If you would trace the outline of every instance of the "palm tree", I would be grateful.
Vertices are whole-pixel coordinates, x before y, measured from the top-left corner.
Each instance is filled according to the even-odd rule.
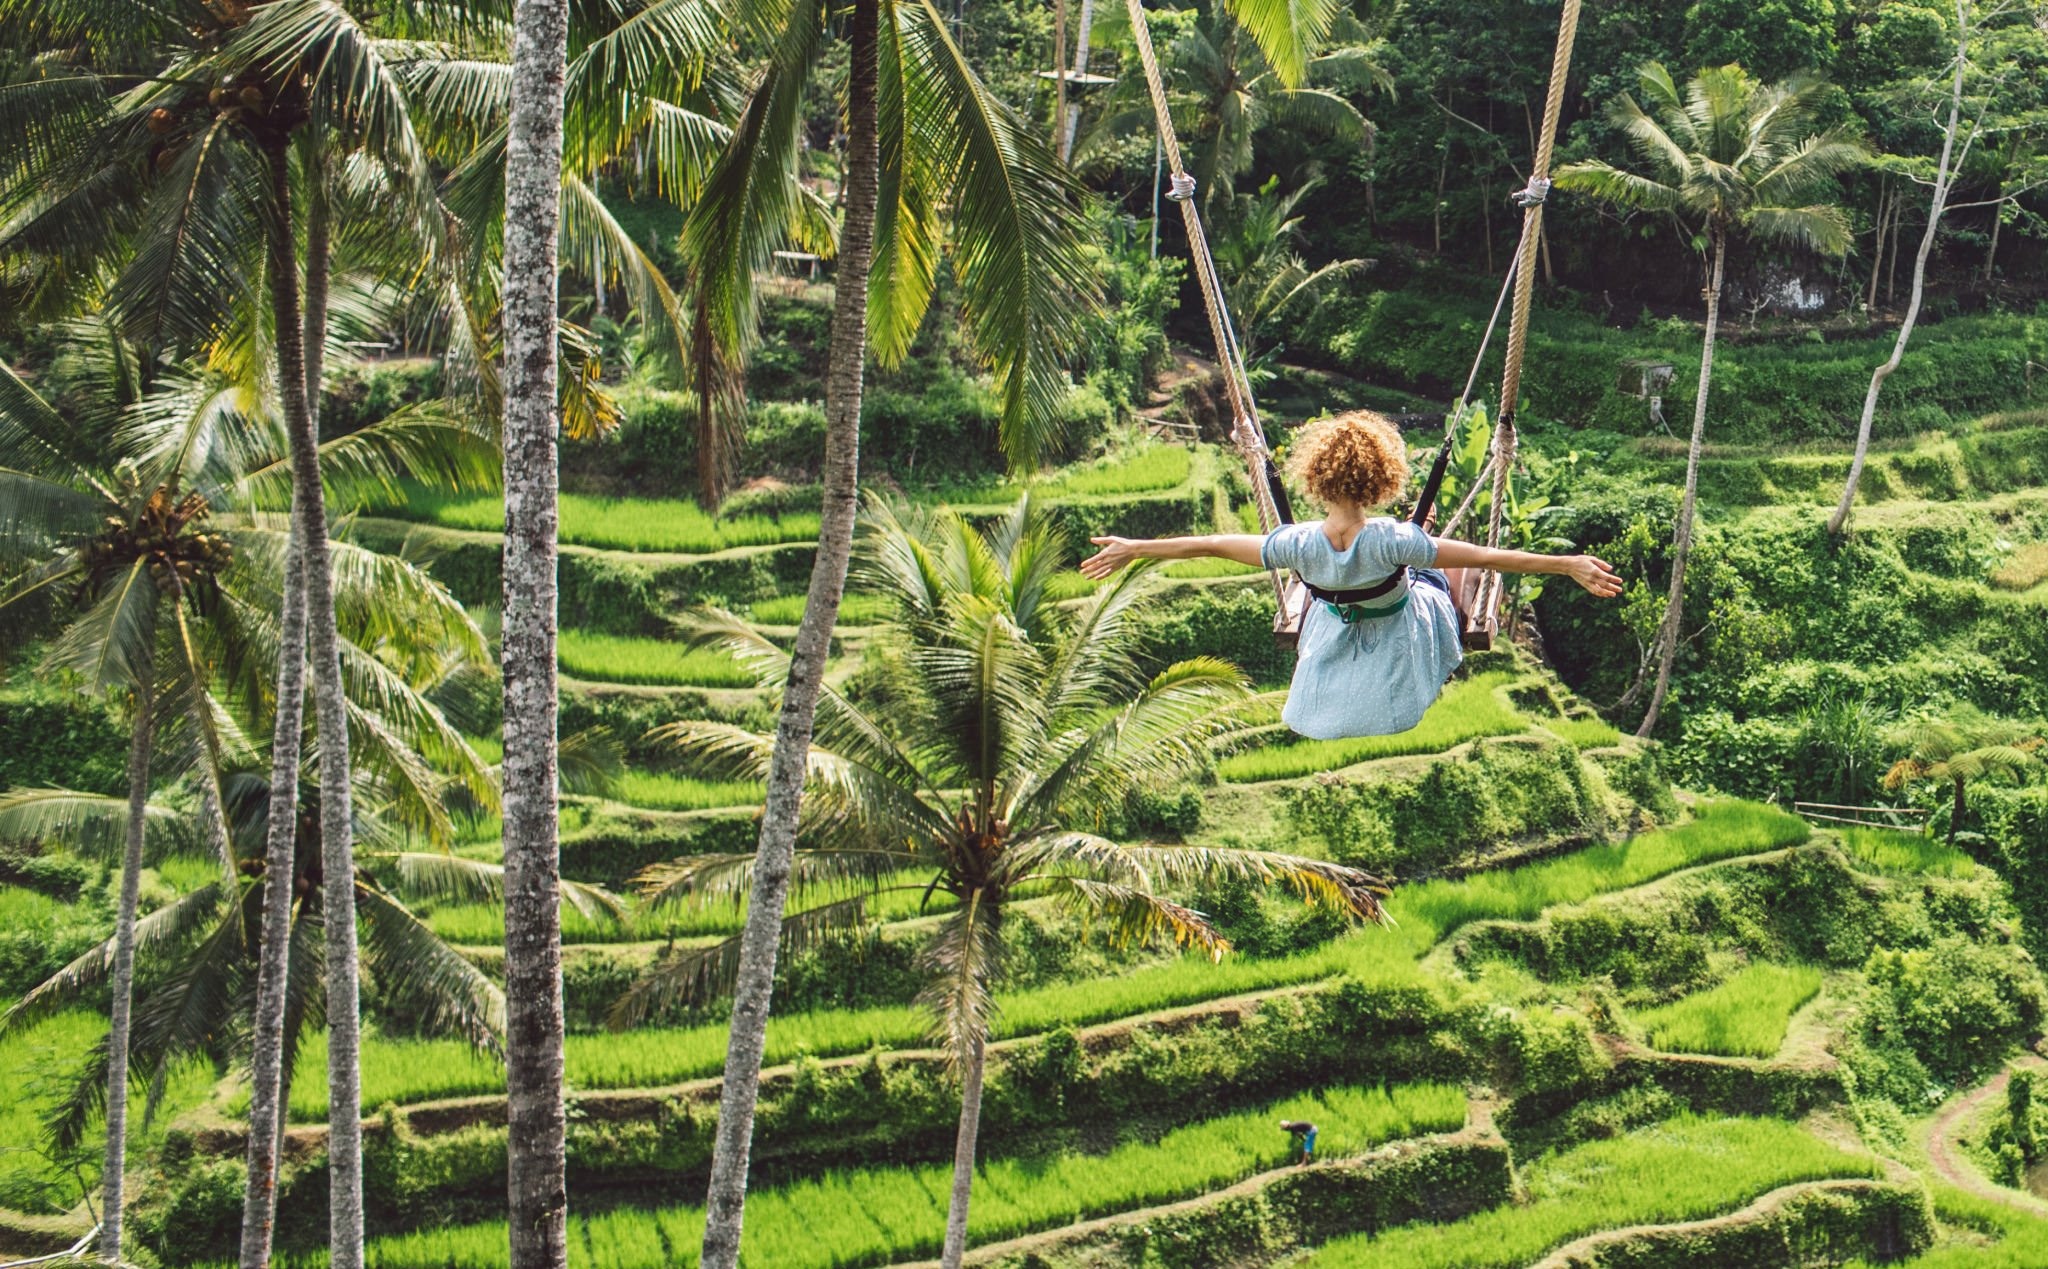
[[[1698,234],[1706,254],[1706,324],[1684,490],[1674,541],[1672,575],[1658,639],[1658,669],[1652,699],[1636,734],[1650,736],[1666,697],[1679,643],[1685,574],[1694,538],[1698,467],[1702,449],[1727,249],[1732,238],[1746,236],[1774,245],[1840,256],[1852,243],[1849,222],[1837,202],[1836,176],[1866,159],[1864,147],[1840,128],[1820,129],[1815,121],[1827,84],[1809,75],[1796,75],[1776,84],[1761,84],[1735,65],[1700,70],[1681,90],[1664,67],[1652,61],[1639,70],[1639,85],[1647,107],[1625,93],[1608,112],[1643,164],[1641,171],[1626,170],[1597,159],[1564,166],[1556,173],[1555,183],[1627,209],[1668,214]]]
[[[512,79],[505,151],[504,278],[505,403],[504,414],[505,544],[503,582],[505,948],[508,1008],[508,1210],[512,1269],[558,1269],[567,1263],[566,1122],[556,749],[557,359],[557,279],[569,6],[566,0],[520,0],[515,9]]]
[[[1362,872],[1324,862],[1255,850],[1120,844],[1095,832],[1107,812],[1140,787],[1184,776],[1207,762],[1211,742],[1236,726],[1248,694],[1236,668],[1210,658],[1180,662],[1145,680],[1133,660],[1150,573],[1132,569],[1098,591],[1071,617],[1050,598],[1048,583],[1067,562],[1063,536],[1045,509],[1027,499],[985,534],[951,513],[906,519],[877,508],[858,577],[866,591],[888,595],[898,606],[891,660],[902,672],[874,704],[822,688],[802,822],[809,845],[794,852],[789,870],[797,881],[840,891],[830,903],[780,918],[778,936],[789,946],[861,920],[867,897],[893,889],[944,892],[959,900],[921,955],[927,983],[920,997],[961,1076],[962,1101],[943,1263],[951,1269],[964,1255],[988,1034],[1003,973],[1005,914],[1012,903],[1045,898],[1103,924],[1120,941],[1148,942],[1163,935],[1217,957],[1228,949],[1206,918],[1161,891],[1230,879],[1290,883],[1307,898],[1377,921],[1384,887]],[[740,961],[742,937],[669,955],[652,967],[618,1007],[621,1026],[672,1002],[730,988]],[[759,901],[760,860],[751,854],[689,857],[650,868],[640,878],[647,904]],[[654,733],[707,767],[758,777],[784,753],[779,739],[721,723],[670,724]],[[782,682],[790,657],[735,616],[713,613],[704,636],[752,664],[764,685]]]
[[[1280,193],[1276,177],[1255,193],[1231,195],[1212,244],[1228,307],[1236,316],[1248,357],[1273,335],[1275,326],[1290,314],[1315,305],[1330,284],[1369,269],[1371,262],[1360,259],[1336,260],[1310,270],[1295,249],[1302,221],[1295,209],[1321,182],[1310,179],[1288,192]]]
[[[1295,32],[1288,53],[1277,53],[1271,41],[1261,37],[1248,3],[1213,10],[1166,47],[1164,62],[1177,125],[1196,156],[1192,166],[1206,206],[1232,193],[1235,180],[1253,167],[1254,141],[1261,130],[1275,125],[1327,140],[1365,146],[1374,127],[1342,90],[1366,87],[1391,88],[1392,78],[1377,63],[1377,51],[1355,18],[1326,16],[1319,33]],[[1152,128],[1152,112],[1142,81],[1119,90],[1131,100],[1128,107],[1107,117],[1096,135]]]
[[[125,682],[138,707],[131,749],[129,842],[115,936],[113,1025],[109,1040],[108,1141],[104,1177],[112,1245],[118,1239],[125,1133],[128,1009],[143,810],[166,727],[182,727],[180,764],[200,770],[203,816],[210,826],[219,823],[220,791],[204,775],[247,746],[239,727],[264,717],[282,638],[271,622],[284,582],[285,527],[259,508],[280,499],[286,480],[285,439],[268,403],[230,352],[197,370],[138,361],[111,328],[87,323],[63,354],[73,386],[59,408],[0,367],[0,481],[10,491],[0,525],[0,644],[18,644],[57,628],[46,663],[78,673],[89,688]],[[376,642],[385,659],[348,644],[356,726],[372,767],[409,787],[405,812],[416,823],[444,819],[437,788],[421,781],[417,763],[391,751],[376,714],[401,676],[387,646],[394,635],[425,640],[437,658],[465,651],[480,664],[486,651],[480,634],[443,591],[407,565],[336,543],[345,596],[354,609],[383,615],[354,619],[360,636]],[[329,477],[343,493],[389,482],[400,469],[463,478],[477,471],[477,438],[423,409],[398,415],[323,447]],[[470,785],[487,794],[489,780],[459,736],[434,713],[402,702],[401,713],[439,725],[430,749],[467,771]]]
[[[1947,840],[1952,848],[1965,812],[1966,784],[1997,774],[2020,775],[2042,764],[2041,750],[2048,742],[2034,727],[2017,720],[1987,715],[1974,709],[1963,709],[1945,718],[1907,720],[1892,731],[1893,747],[1907,751],[1883,776],[1884,787],[1895,790],[1920,781],[1948,781],[1954,790]]]
[[[777,919],[787,897],[813,717],[850,558],[858,493],[858,434],[865,363],[870,347],[884,363],[903,357],[932,299],[942,242],[950,249],[970,340],[993,367],[1004,406],[1002,437],[1013,462],[1031,463],[1052,432],[1069,382],[1064,369],[1095,291],[1086,263],[1076,184],[1048,146],[978,81],[929,0],[856,0],[845,32],[850,48],[844,187],[826,387],[827,424],[819,547],[784,687],[766,793],[752,911],[738,947],[732,1028],[708,1196],[703,1262],[707,1269],[732,1269],[738,1255],[753,1118],[779,939]],[[746,348],[755,322],[755,279],[778,244],[809,221],[812,208],[795,179],[806,83],[824,48],[825,5],[802,0],[774,27],[765,12],[750,14],[771,57],[684,227],[684,244],[711,329],[722,349]]]
[[[137,942],[151,961],[147,992],[132,1035],[132,1062],[158,1090],[173,1067],[190,1057],[205,1057],[222,1068],[236,1063],[260,974],[257,930],[267,927],[267,827],[270,791],[267,776],[257,769],[231,771],[220,779],[234,866],[224,876],[177,899],[138,923]],[[394,894],[361,869],[352,878],[368,964],[395,999],[413,1007],[429,1027],[460,1036],[495,1056],[501,1053],[505,995],[488,977],[442,941]],[[283,1052],[286,1072],[304,1034],[324,1022],[324,899],[318,787],[306,785],[295,798],[297,856],[288,872],[285,928],[292,943]],[[32,789],[0,794],[0,840],[60,838],[88,846],[117,835],[126,812],[120,800],[59,789]],[[0,1031],[25,1025],[60,1010],[91,1002],[106,986],[114,949],[111,941],[80,956],[30,992],[0,1019]],[[74,1145],[109,1090],[104,1062],[91,1062],[48,1125],[59,1149]],[[149,806],[149,822],[174,852],[192,845],[177,838],[188,811],[166,800]],[[403,875],[437,869],[439,855],[384,854]],[[366,814],[358,824],[359,835],[370,840],[399,836],[397,824]],[[376,806],[382,793],[376,780],[364,779],[352,806]],[[251,1135],[267,1131],[252,1118]]]

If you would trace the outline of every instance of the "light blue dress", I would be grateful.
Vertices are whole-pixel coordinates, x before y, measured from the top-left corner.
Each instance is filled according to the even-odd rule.
[[[1410,570],[1393,590],[1361,607],[1386,613],[1347,622],[1327,604],[1311,600],[1304,618],[1298,644],[1298,658],[1282,717],[1291,729],[1309,738],[1328,739],[1397,733],[1414,727],[1463,659],[1459,623],[1444,576],[1433,569],[1437,552],[1434,540],[1411,522],[1382,517],[1367,521],[1348,548],[1339,552],[1324,534],[1321,521],[1281,526],[1266,537],[1261,552],[1265,566],[1298,572],[1305,580],[1327,590],[1362,589],[1381,582],[1403,564]]]

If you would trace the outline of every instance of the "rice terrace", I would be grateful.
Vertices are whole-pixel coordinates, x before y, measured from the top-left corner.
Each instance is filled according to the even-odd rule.
[[[0,0],[0,1269],[1815,1269],[2048,1268],[2048,4],[2041,0],[495,0]]]

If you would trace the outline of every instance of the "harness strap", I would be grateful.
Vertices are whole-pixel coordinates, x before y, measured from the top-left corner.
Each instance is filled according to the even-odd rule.
[[[1369,587],[1338,590],[1331,590],[1319,587],[1296,574],[1302,585],[1312,597],[1333,607],[1349,606],[1381,597],[1393,591],[1406,578],[1407,566],[1401,565],[1387,577]],[[1397,611],[1397,608],[1389,608],[1387,612]]]

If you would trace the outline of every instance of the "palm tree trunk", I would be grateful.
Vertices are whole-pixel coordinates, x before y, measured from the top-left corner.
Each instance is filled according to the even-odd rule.
[[[942,1269],[960,1269],[966,1249],[968,1219],[982,1100],[985,1059],[985,1041],[977,1037],[962,1069],[962,1107],[956,1135],[953,1183],[941,1263]]]
[[[1698,474],[1701,459],[1727,243],[1726,231],[1718,227],[1712,230],[1712,266],[1706,295],[1707,311],[1701,363],[1683,494],[1675,537],[1672,574],[1667,599],[1667,607],[1659,631],[1658,671],[1650,705],[1635,735],[1646,739],[1652,734],[1668,692],[1670,678],[1677,651],[1682,620],[1684,578],[1694,537]]]
[[[1055,102],[1053,116],[1052,145],[1059,149],[1066,132],[1068,89],[1066,69],[1066,0],[1054,0],[1054,31],[1053,70],[1055,86]]]
[[[1091,31],[1093,15],[1093,0],[1082,0],[1076,37],[1076,51],[1073,69],[1077,77],[1086,73],[1089,61]],[[1059,156],[1063,164],[1070,161],[1077,133],[1080,110],[1078,101],[1072,104],[1066,116],[1066,124],[1060,144]]]
[[[277,134],[266,140],[274,205],[269,267],[280,398],[290,440],[295,522],[302,555],[307,632],[318,738],[329,1060],[330,1269],[362,1269],[364,1208],[361,1164],[359,975],[355,913],[349,746],[317,436],[308,399],[303,317],[294,239],[288,139]]]
[[[240,1269],[264,1269],[270,1262],[274,1229],[277,1172],[282,1153],[290,1075],[283,1058],[296,857],[297,796],[304,712],[306,643],[305,560],[300,530],[301,512],[295,490],[289,520],[279,628],[278,679],[267,806],[263,917],[253,1024],[247,1164],[240,1256]],[[302,342],[307,406],[317,436],[317,414],[323,371],[331,216],[322,167],[316,154],[308,161],[307,273]]]
[[[1950,849],[1954,848],[1955,839],[1965,812],[1965,780],[1956,776],[1953,780],[1953,800],[1950,824],[1948,828],[1946,844]]]
[[[134,942],[153,741],[154,657],[145,651],[135,685],[133,731],[128,767],[128,814],[119,903],[117,909],[108,1048],[108,1083],[105,1113],[106,1137],[102,1181],[103,1222],[99,1245],[101,1258],[119,1262],[121,1254],[128,1089],[128,1053],[134,977]]]
[[[746,925],[744,929],[707,1205],[702,1269],[735,1269],[740,1246],[752,1129],[780,935],[817,699],[845,583],[858,503],[858,442],[866,349],[867,303],[878,194],[879,1],[854,0],[850,25],[844,217],[839,247],[826,388],[827,421],[821,526],[815,562],[780,709]]]
[[[1880,176],[1880,196],[1875,221],[1871,272],[1868,282],[1866,307],[1874,317],[1883,256],[1888,215],[1892,196],[1888,183]]]
[[[516,9],[506,181],[504,319],[505,344],[504,449],[503,817],[506,942],[509,1263],[512,1269],[559,1269],[567,1263],[565,1064],[560,911],[556,670],[558,493],[557,274],[568,14],[567,0],[519,0]]]
[[[1932,191],[1927,222],[1915,256],[1908,307],[1889,358],[1874,369],[1864,400],[1854,454],[1841,499],[1827,526],[1830,535],[1839,535],[1847,524],[1868,453],[1877,403],[1884,384],[1901,363],[1923,301],[1926,269],[1950,191],[1955,143],[1958,136],[1967,51],[1968,29],[1965,25],[1959,38],[1947,124]]]

